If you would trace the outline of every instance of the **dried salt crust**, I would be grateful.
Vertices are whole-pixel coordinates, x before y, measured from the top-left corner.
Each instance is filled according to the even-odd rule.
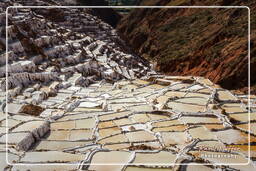
[[[1,107],[0,120],[0,153],[1,161],[5,161],[5,145],[6,133],[4,128],[7,127],[4,111],[8,110],[8,149],[8,162],[19,164],[28,164],[23,166],[9,166],[5,163],[0,162],[0,170],[6,168],[10,170],[73,170],[78,169],[101,170],[163,170],[167,169],[180,170],[211,170],[223,168],[232,168],[242,170],[255,170],[253,162],[246,166],[240,166],[228,165],[232,163],[247,162],[248,154],[246,147],[248,147],[248,116],[245,101],[247,97],[235,95],[208,80],[201,77],[187,77],[156,75],[147,64],[136,57],[126,53],[120,39],[110,26],[93,16],[80,12],[76,9],[67,9],[63,12],[68,16],[65,22],[51,24],[38,16],[32,16],[29,9],[20,9],[16,11],[10,10],[10,18],[22,31],[22,27],[18,22],[22,20],[30,23],[32,29],[38,34],[34,42],[49,58],[58,59],[62,66],[60,68],[47,61],[43,61],[43,56],[39,54],[23,60],[25,46],[16,37],[16,32],[10,24],[9,64],[10,82],[8,109],[4,106],[5,92],[0,90]],[[23,105],[28,103],[39,106],[45,109],[39,116],[31,116],[19,112]],[[237,158],[216,158],[207,156],[224,154],[222,150],[230,146],[242,148],[235,154]],[[254,122],[251,128],[251,143],[256,142]],[[5,85],[4,78],[5,73],[0,72],[1,86],[4,90]],[[213,151],[197,151],[200,146],[213,148]],[[1,69],[5,67],[5,55],[0,55]],[[252,108],[251,121],[255,120],[255,108]],[[92,165],[103,162],[105,164],[118,163],[121,165]],[[173,166],[172,164],[183,164],[188,161],[188,166]],[[63,164],[74,164],[64,166],[58,165],[52,166],[48,163]],[[4,9],[6,2],[0,2],[0,9]],[[64,42],[58,41],[57,35],[63,37]],[[38,5],[44,5],[48,2],[38,1]],[[49,128],[44,124],[47,119],[50,124]],[[256,154],[255,148],[252,148],[252,157]],[[41,81],[48,81],[48,84],[43,85]],[[41,69],[39,73],[34,72],[37,68]],[[0,22],[4,25],[3,18],[0,18]],[[227,163],[219,166],[215,163]],[[22,4],[30,3],[20,0]],[[42,166],[30,164],[47,164]],[[64,73],[59,75],[59,69]],[[35,79],[40,81],[34,84]],[[19,86],[23,84],[23,89]],[[193,165],[199,163],[203,165]],[[51,29],[47,26],[51,25]]]

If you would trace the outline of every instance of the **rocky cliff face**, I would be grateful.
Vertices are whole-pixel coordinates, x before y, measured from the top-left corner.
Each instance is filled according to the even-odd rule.
[[[118,26],[118,29],[123,38],[141,55],[154,62],[157,69],[161,72],[173,75],[197,75],[207,77],[212,81],[219,84],[225,88],[232,89],[239,89],[246,92],[248,84],[248,11],[245,7],[244,9],[136,9],[130,15],[123,19]],[[256,78],[254,75],[256,72],[255,43],[255,32],[256,28],[255,21],[252,19],[256,17],[255,8],[256,6],[255,1],[234,1],[220,0],[213,3],[210,1],[200,1],[196,0],[192,1],[178,1],[168,0],[146,1],[141,1],[141,5],[209,5],[248,5],[251,9],[251,74],[252,76],[251,81],[253,93],[256,93],[255,85],[256,83]]]

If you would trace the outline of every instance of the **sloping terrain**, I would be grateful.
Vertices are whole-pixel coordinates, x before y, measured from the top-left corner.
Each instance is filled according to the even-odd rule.
[[[149,63],[144,59],[130,52],[130,49],[118,35],[115,29],[98,18],[81,9],[33,9],[25,8],[9,9],[8,23],[8,64],[6,73],[5,28],[5,16],[4,9],[8,6],[13,5],[13,1],[0,2],[1,43],[0,70],[0,100],[1,104],[0,121],[0,170],[16,171],[87,170],[131,171],[158,170],[233,170],[255,170],[256,150],[255,152],[256,134],[255,126],[256,120],[256,96],[251,96],[251,116],[249,121],[248,114],[248,97],[244,95],[236,95],[203,77],[186,76],[168,76],[159,74],[150,68]],[[50,5],[51,1],[26,1],[20,0],[18,5]],[[232,165],[232,163],[245,163],[249,161],[248,165]],[[249,143],[251,147],[251,159],[248,153]],[[4,162],[7,153],[8,163]],[[251,120],[251,132],[248,124]]]
[[[244,8],[236,9],[187,9],[135,9],[126,17],[122,19],[117,28],[122,36],[137,53],[142,56],[153,62],[156,69],[161,72],[171,75],[186,75],[203,76],[227,89],[247,91],[248,81],[248,9]],[[238,0],[232,1],[222,0],[214,1],[184,0],[143,0],[140,5],[171,5],[181,5],[185,6],[196,5],[226,5],[228,6],[245,5],[251,8],[251,75],[252,93],[256,94],[256,77],[254,76],[256,72],[255,47],[255,34],[256,26],[255,21],[256,15],[255,11],[256,5],[255,1],[242,1]]]

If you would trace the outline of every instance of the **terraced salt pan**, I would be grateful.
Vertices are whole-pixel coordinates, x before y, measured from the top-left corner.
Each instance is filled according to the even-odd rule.
[[[92,164],[97,163],[108,163],[106,164],[117,163],[121,165],[90,165],[88,169],[91,170],[104,170],[119,171],[124,167],[125,163],[128,163],[128,160],[129,162],[132,155],[133,154],[129,152],[117,151],[111,151],[109,152],[98,152],[95,154],[93,156],[90,163]]]
[[[212,168],[210,166],[198,165],[198,163],[189,163],[189,164],[185,166],[181,166],[185,168],[186,168],[187,171],[196,171],[194,170],[199,171],[212,171]]]
[[[111,91],[110,91],[107,93],[113,97],[115,97],[121,94],[122,93],[124,92],[121,90],[113,90]],[[96,96],[96,97],[102,94],[103,93],[91,93],[88,95],[92,96]]]
[[[234,119],[238,121],[244,122],[248,122],[249,120],[249,113],[245,112],[246,113],[235,113],[229,114],[229,117]],[[251,113],[250,116],[250,120],[252,121],[256,121],[256,113]]]
[[[183,125],[177,125],[173,126],[170,126],[158,128],[153,128],[152,131],[155,132],[184,132],[187,128],[187,126]]]
[[[91,129],[95,127],[96,122],[94,118],[87,118],[89,119],[84,119],[76,120],[75,123],[76,126],[74,127],[77,129]]]
[[[104,145],[104,148],[112,150],[122,150],[127,149],[131,146],[130,145],[129,143],[123,143],[119,144],[116,144]]]
[[[111,143],[109,144],[114,143],[129,142],[128,141],[127,137],[123,134],[117,134],[119,135],[115,135],[105,138],[101,139],[97,142],[100,144],[101,144]]]
[[[53,97],[50,97],[47,99],[52,100],[58,100],[62,99],[63,101],[68,98],[73,94],[69,93],[58,93],[57,96]]]
[[[212,133],[216,135],[218,139],[219,139],[223,142],[227,144],[233,144],[248,143],[248,137],[243,134],[237,130],[229,129],[226,130],[214,132]]]
[[[135,98],[129,97],[131,98],[121,98],[117,99],[119,98],[115,99],[111,99],[107,101],[111,104],[112,103],[137,103],[141,102],[141,101]]]
[[[165,119],[169,119],[170,117],[166,115],[158,114],[154,114],[148,113],[150,114],[146,114],[150,117],[151,121],[155,121]]]
[[[6,127],[4,127],[0,126],[0,133],[2,133],[6,132]]]
[[[66,94],[72,94],[76,92],[76,91],[73,90],[61,89],[57,92],[59,93]],[[48,88],[47,86],[46,88]]]
[[[47,140],[69,140],[70,134],[71,133],[67,130],[60,130],[58,131],[51,131],[48,137],[47,136]]]
[[[135,114],[129,117],[129,119],[130,119],[135,123],[145,123],[150,121],[150,119],[147,114]]]
[[[165,146],[169,146],[177,144],[181,144],[182,145],[186,144],[187,140],[187,137],[185,133],[183,132],[162,132],[161,134],[163,141],[165,145]]]
[[[65,113],[67,114],[63,114],[65,115],[59,119],[58,120],[58,121],[62,121],[73,120],[84,119],[90,117],[90,115],[88,114],[83,113],[79,114],[73,114]]]
[[[217,130],[223,130],[225,128],[223,124],[222,123],[220,124],[202,124],[203,126],[209,130],[214,130],[212,131]]]
[[[5,161],[6,159],[6,153],[5,152],[1,152],[0,155],[0,157],[1,161]],[[3,170],[6,168],[7,164],[3,163],[0,164],[0,169]]]
[[[156,89],[156,90],[165,88],[166,87],[158,84],[152,84],[146,87],[154,89]]]
[[[157,102],[161,104],[165,103],[164,104],[166,103],[166,101],[167,103],[170,98],[169,96],[161,96],[157,98]]]
[[[124,90],[129,90],[127,91],[138,88],[138,86],[137,85],[129,84],[127,85],[125,85],[121,88]]]
[[[132,106],[128,107],[128,109],[134,112],[149,111],[149,112],[153,110],[153,107],[149,105],[135,105],[137,106]]]
[[[216,138],[214,134],[212,133],[207,129],[203,126],[201,126],[199,127],[190,128],[189,130],[189,134],[195,139],[200,138],[202,140],[216,140]]]
[[[8,142],[8,143],[12,144],[16,144],[20,142],[23,138],[24,138],[29,134],[26,132],[19,132],[17,133],[10,133],[7,135],[8,134],[6,134],[1,137],[0,138],[0,142],[2,143],[6,143],[6,139],[8,135]]]
[[[6,114],[5,116],[1,111],[0,116],[0,124],[1,122],[2,121],[6,118]]]
[[[175,111],[184,112],[203,112],[207,109],[203,106],[195,105],[180,103],[182,102],[171,102],[167,103],[167,106],[171,109]]]
[[[175,163],[174,162],[176,158],[177,154],[174,154],[170,152],[164,151],[160,151],[162,152],[154,153],[151,152],[147,153],[136,153],[135,160],[131,163],[134,164],[145,165],[150,164],[154,164],[154,163],[162,165],[161,164]]]
[[[126,90],[122,95],[120,94],[121,95],[117,97],[124,97],[129,98],[137,96],[139,98],[145,97],[149,95],[149,93],[134,92],[131,92],[134,90],[130,90],[128,91]]]
[[[176,102],[184,103],[187,104],[191,104],[203,106],[207,104],[208,100],[209,99],[197,97],[185,97],[187,98],[182,98],[175,101]]]
[[[139,167],[133,166],[129,166],[124,170],[127,171],[168,171],[171,169],[163,168],[147,168],[141,167],[137,166]]]
[[[166,93],[165,92],[165,96],[172,97],[180,97],[178,98],[183,97],[187,94],[185,92],[175,91],[170,91]]]
[[[88,144],[92,143],[91,141],[85,142],[77,142],[61,141],[51,141],[43,140],[38,144],[40,145],[36,146],[35,150],[44,150],[59,151],[63,151],[65,149],[72,148]]]
[[[134,124],[132,125],[122,126],[121,129],[122,127],[122,131],[126,132],[138,130],[147,130],[151,128],[149,125],[145,124]]]
[[[188,88],[187,89],[191,91],[194,91],[203,89],[204,87],[198,84],[196,85],[194,85]]]
[[[198,93],[202,93],[211,94],[212,91],[208,88],[205,88],[197,91]]]
[[[100,121],[113,120],[113,119],[127,116],[132,113],[129,111],[121,111],[123,112],[119,112],[111,114],[100,115],[99,118]]]
[[[100,104],[91,102],[81,102],[78,107],[83,108],[91,108],[100,107]]]
[[[127,109],[129,105],[130,106],[133,106],[135,104],[131,104],[127,103],[129,104],[125,103],[120,103],[116,104],[109,104],[109,108],[113,111],[121,111],[122,110],[123,111]]]
[[[11,131],[15,132],[26,131],[30,131],[38,127],[44,123],[44,121],[31,121],[24,123]]]
[[[183,88],[187,88],[190,84],[185,84],[179,83],[181,84],[175,84],[171,86],[171,89],[174,90],[178,90]]]
[[[13,170],[25,171],[32,170],[30,171],[34,170],[39,171],[44,171],[48,170],[48,171],[52,170],[56,171],[71,170],[77,170],[79,166],[77,163],[77,165],[73,164],[71,165],[44,165],[42,168],[42,165],[17,165],[13,166]]]
[[[91,131],[93,130],[72,130],[71,129],[70,134],[69,140],[72,141],[79,141],[92,139],[93,132]]]
[[[144,80],[138,79],[134,80],[131,82],[136,85],[148,85],[146,84],[151,83],[149,82]]]
[[[143,146],[144,145],[149,147],[153,149],[160,150],[158,149],[162,149],[162,146],[159,141],[152,141],[150,142],[145,142],[133,143],[134,146]],[[145,151],[149,151],[151,150],[147,150]]]
[[[132,121],[128,118],[122,118],[124,119],[120,119],[114,120],[114,123],[119,126],[128,125],[132,124]]]
[[[19,113],[19,112],[23,105],[19,104],[10,103],[7,105],[7,109],[8,113],[16,114]]]
[[[60,103],[64,102],[59,100],[55,101],[57,100],[53,101],[48,99],[47,100],[42,102],[42,105],[49,106],[54,106],[58,104],[59,103]],[[32,102],[32,99],[31,100]]]
[[[201,84],[209,86],[213,86],[214,85],[209,79],[201,78],[200,77],[196,79],[197,82]]]
[[[210,94],[206,94],[195,92],[190,92],[186,94],[185,97],[187,98],[188,97],[201,98],[208,99],[210,96]]]
[[[85,102],[87,101],[94,102],[98,102],[104,99],[103,97],[87,97],[86,99],[85,97]],[[83,104],[84,99],[82,102]],[[80,102],[80,104],[81,104],[81,103]],[[85,104],[86,104],[87,103],[85,103]]]
[[[60,104],[64,102],[64,99],[61,99],[53,98],[50,97],[46,100],[42,102],[46,105],[56,105]]]
[[[51,130],[66,129],[74,129],[76,127],[76,123],[73,119],[73,121],[69,121],[57,122],[51,123]]]
[[[148,141],[152,141],[156,139],[154,135],[148,132],[144,131],[137,131],[135,132],[129,132],[125,134],[127,138],[128,138],[130,142],[135,142]]]
[[[78,107],[73,110],[75,112],[100,112],[103,110],[100,108],[82,108]]]
[[[117,126],[113,121],[108,121],[104,122],[99,122],[98,127],[99,129],[102,128],[114,127]]]
[[[200,149],[200,151],[215,151],[213,150],[219,151],[226,150],[228,149],[225,144],[222,143],[217,140],[204,140],[199,142],[195,145],[194,149]]]
[[[8,163],[15,163],[15,160],[16,162],[19,158],[19,156],[11,153],[8,153],[7,157],[8,161]],[[0,152],[0,160],[2,161],[6,161],[6,153],[2,152]],[[0,164],[0,168],[1,170],[1,165],[3,164]],[[2,168],[3,170],[5,169],[3,168]]]
[[[218,98],[219,100],[224,101],[228,101],[231,100],[229,101],[235,100],[239,100],[237,98],[228,91],[224,90],[225,91],[219,91],[217,92]]]
[[[159,78],[155,80],[155,83],[160,85],[167,86],[171,85],[174,81],[163,79]]]
[[[138,92],[142,92],[153,93],[155,90],[152,88],[146,87],[142,87],[144,88],[138,88],[137,90]]]
[[[245,109],[243,109],[240,103],[227,103],[229,104],[225,104],[221,106],[225,111],[227,113],[233,113],[244,112],[242,113],[247,112]]]
[[[11,128],[19,124],[20,123],[22,122],[20,121],[15,120],[11,119],[8,119],[8,128]],[[1,125],[1,126],[6,127],[7,127],[6,121],[5,123],[4,121]]]
[[[185,116],[180,119],[185,123],[189,124],[193,124],[208,123],[222,123],[219,119],[214,116],[215,117],[204,117],[199,115],[197,116]]]
[[[90,92],[88,93],[90,94],[86,93],[83,95],[88,96],[91,98],[97,98],[101,96],[102,94],[102,92],[92,91]],[[109,93],[111,92],[113,91],[109,91]],[[120,92],[119,91],[119,93],[120,93]],[[111,94],[110,93],[110,95],[111,95]]]
[[[250,123],[250,131],[252,134],[256,135],[256,123]],[[249,129],[249,128],[248,124],[239,124],[235,126],[246,131],[248,131]]]
[[[119,134],[121,133],[121,129],[118,127],[110,127],[112,128],[103,129],[99,129],[99,134],[100,138],[102,138],[106,137],[110,135]]]
[[[58,110],[54,109],[47,109],[43,111],[40,115],[42,117],[48,117],[57,115],[61,115],[65,113],[64,112],[63,110],[56,109]]]
[[[100,91],[107,92],[113,89],[111,88],[113,87],[112,84],[108,84],[110,85],[104,85],[98,88],[97,91]]]
[[[165,79],[170,80],[178,81],[185,80],[191,80],[194,78],[191,76],[164,76]]]
[[[58,162],[78,162],[84,159],[85,155],[77,154],[73,154],[57,151],[48,151],[44,152],[27,152],[23,158],[22,157],[21,162],[35,163],[42,162],[47,162],[51,163]]]
[[[179,125],[184,124],[179,120],[175,120],[177,119],[173,120],[161,121],[152,123],[152,126],[155,127],[163,127],[175,125]]]

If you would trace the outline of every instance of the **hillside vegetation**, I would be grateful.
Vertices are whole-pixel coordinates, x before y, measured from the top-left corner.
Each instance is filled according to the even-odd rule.
[[[134,49],[137,53],[156,64],[156,69],[162,72],[172,75],[191,75],[204,76],[225,88],[237,90],[247,91],[248,83],[248,8],[239,8],[201,9],[196,8],[192,9],[187,8],[183,9],[171,8],[173,9],[134,9],[129,15],[122,19],[118,26],[118,30],[123,37]],[[256,15],[255,11],[256,1],[226,0],[219,0],[214,3],[209,1],[189,0],[143,0],[139,5],[162,5],[175,6],[180,5],[184,6],[197,5],[224,5],[229,6],[234,5],[245,5],[251,7],[251,76],[252,92],[256,93],[256,77],[254,76],[256,72],[256,58],[255,37],[255,21]]]

